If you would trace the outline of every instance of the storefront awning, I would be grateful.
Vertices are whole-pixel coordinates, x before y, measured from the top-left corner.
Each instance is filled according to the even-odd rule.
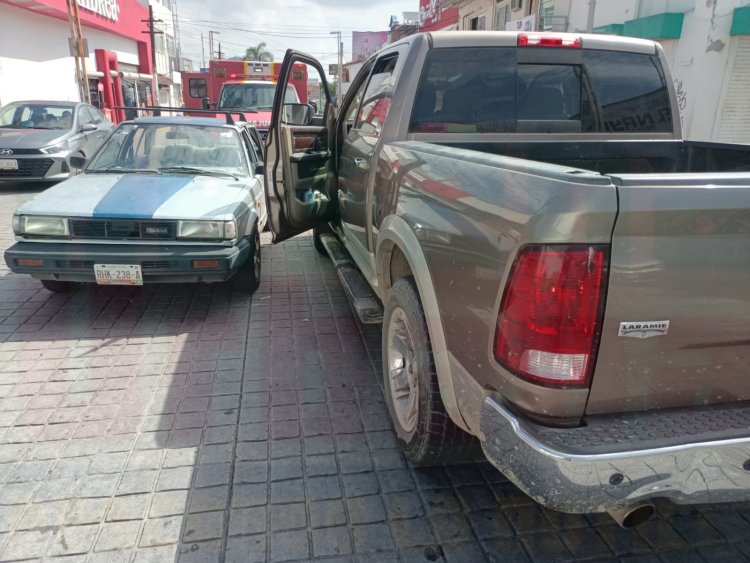
[[[626,21],[623,27],[623,35],[631,37],[635,37],[654,40],[667,39],[680,39],[684,17],[684,13],[667,13],[669,12]]]
[[[730,35],[734,36],[741,35],[750,35],[750,6],[746,6],[744,7],[736,8],[733,13],[732,26],[731,25]]]

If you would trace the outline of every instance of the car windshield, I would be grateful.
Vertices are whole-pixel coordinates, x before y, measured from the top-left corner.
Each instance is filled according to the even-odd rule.
[[[40,129],[49,129],[64,130],[71,129],[73,124],[73,113],[74,107],[70,105],[55,105],[40,103],[12,103],[0,108],[0,127],[5,128]]]
[[[219,109],[270,109],[272,106],[276,88],[276,84],[272,83],[249,83],[245,84],[224,84],[219,102]],[[288,85],[285,94],[285,103],[295,103],[299,101],[296,91],[292,85]]]
[[[148,171],[163,171],[171,173],[187,173],[226,174],[234,176],[248,176],[248,169],[240,138],[235,130],[217,125],[124,123],[118,127],[94,157],[85,170],[90,173]]]

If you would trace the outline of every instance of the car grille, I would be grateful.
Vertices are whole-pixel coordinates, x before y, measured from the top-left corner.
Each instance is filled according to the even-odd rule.
[[[0,178],[36,177],[43,177],[47,172],[53,163],[53,159],[28,159],[21,158],[17,159],[18,164],[18,170],[0,170]]]
[[[103,239],[158,240],[174,240],[176,233],[176,222],[152,221],[115,220],[85,220],[75,219],[70,221],[71,227],[71,234],[73,238],[88,239]]]

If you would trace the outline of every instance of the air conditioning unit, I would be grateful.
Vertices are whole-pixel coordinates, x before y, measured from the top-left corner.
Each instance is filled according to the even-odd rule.
[[[523,4],[523,0],[511,0],[511,10],[518,10],[522,9]]]

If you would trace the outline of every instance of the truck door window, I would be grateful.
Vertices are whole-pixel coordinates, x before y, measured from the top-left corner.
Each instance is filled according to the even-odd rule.
[[[206,79],[202,78],[189,78],[189,94],[191,98],[201,98],[207,97],[207,84]]]
[[[389,54],[377,61],[374,67],[364,94],[364,100],[357,117],[355,127],[367,133],[379,136],[388,113],[390,106],[393,87],[393,74],[398,58],[398,54]]]

